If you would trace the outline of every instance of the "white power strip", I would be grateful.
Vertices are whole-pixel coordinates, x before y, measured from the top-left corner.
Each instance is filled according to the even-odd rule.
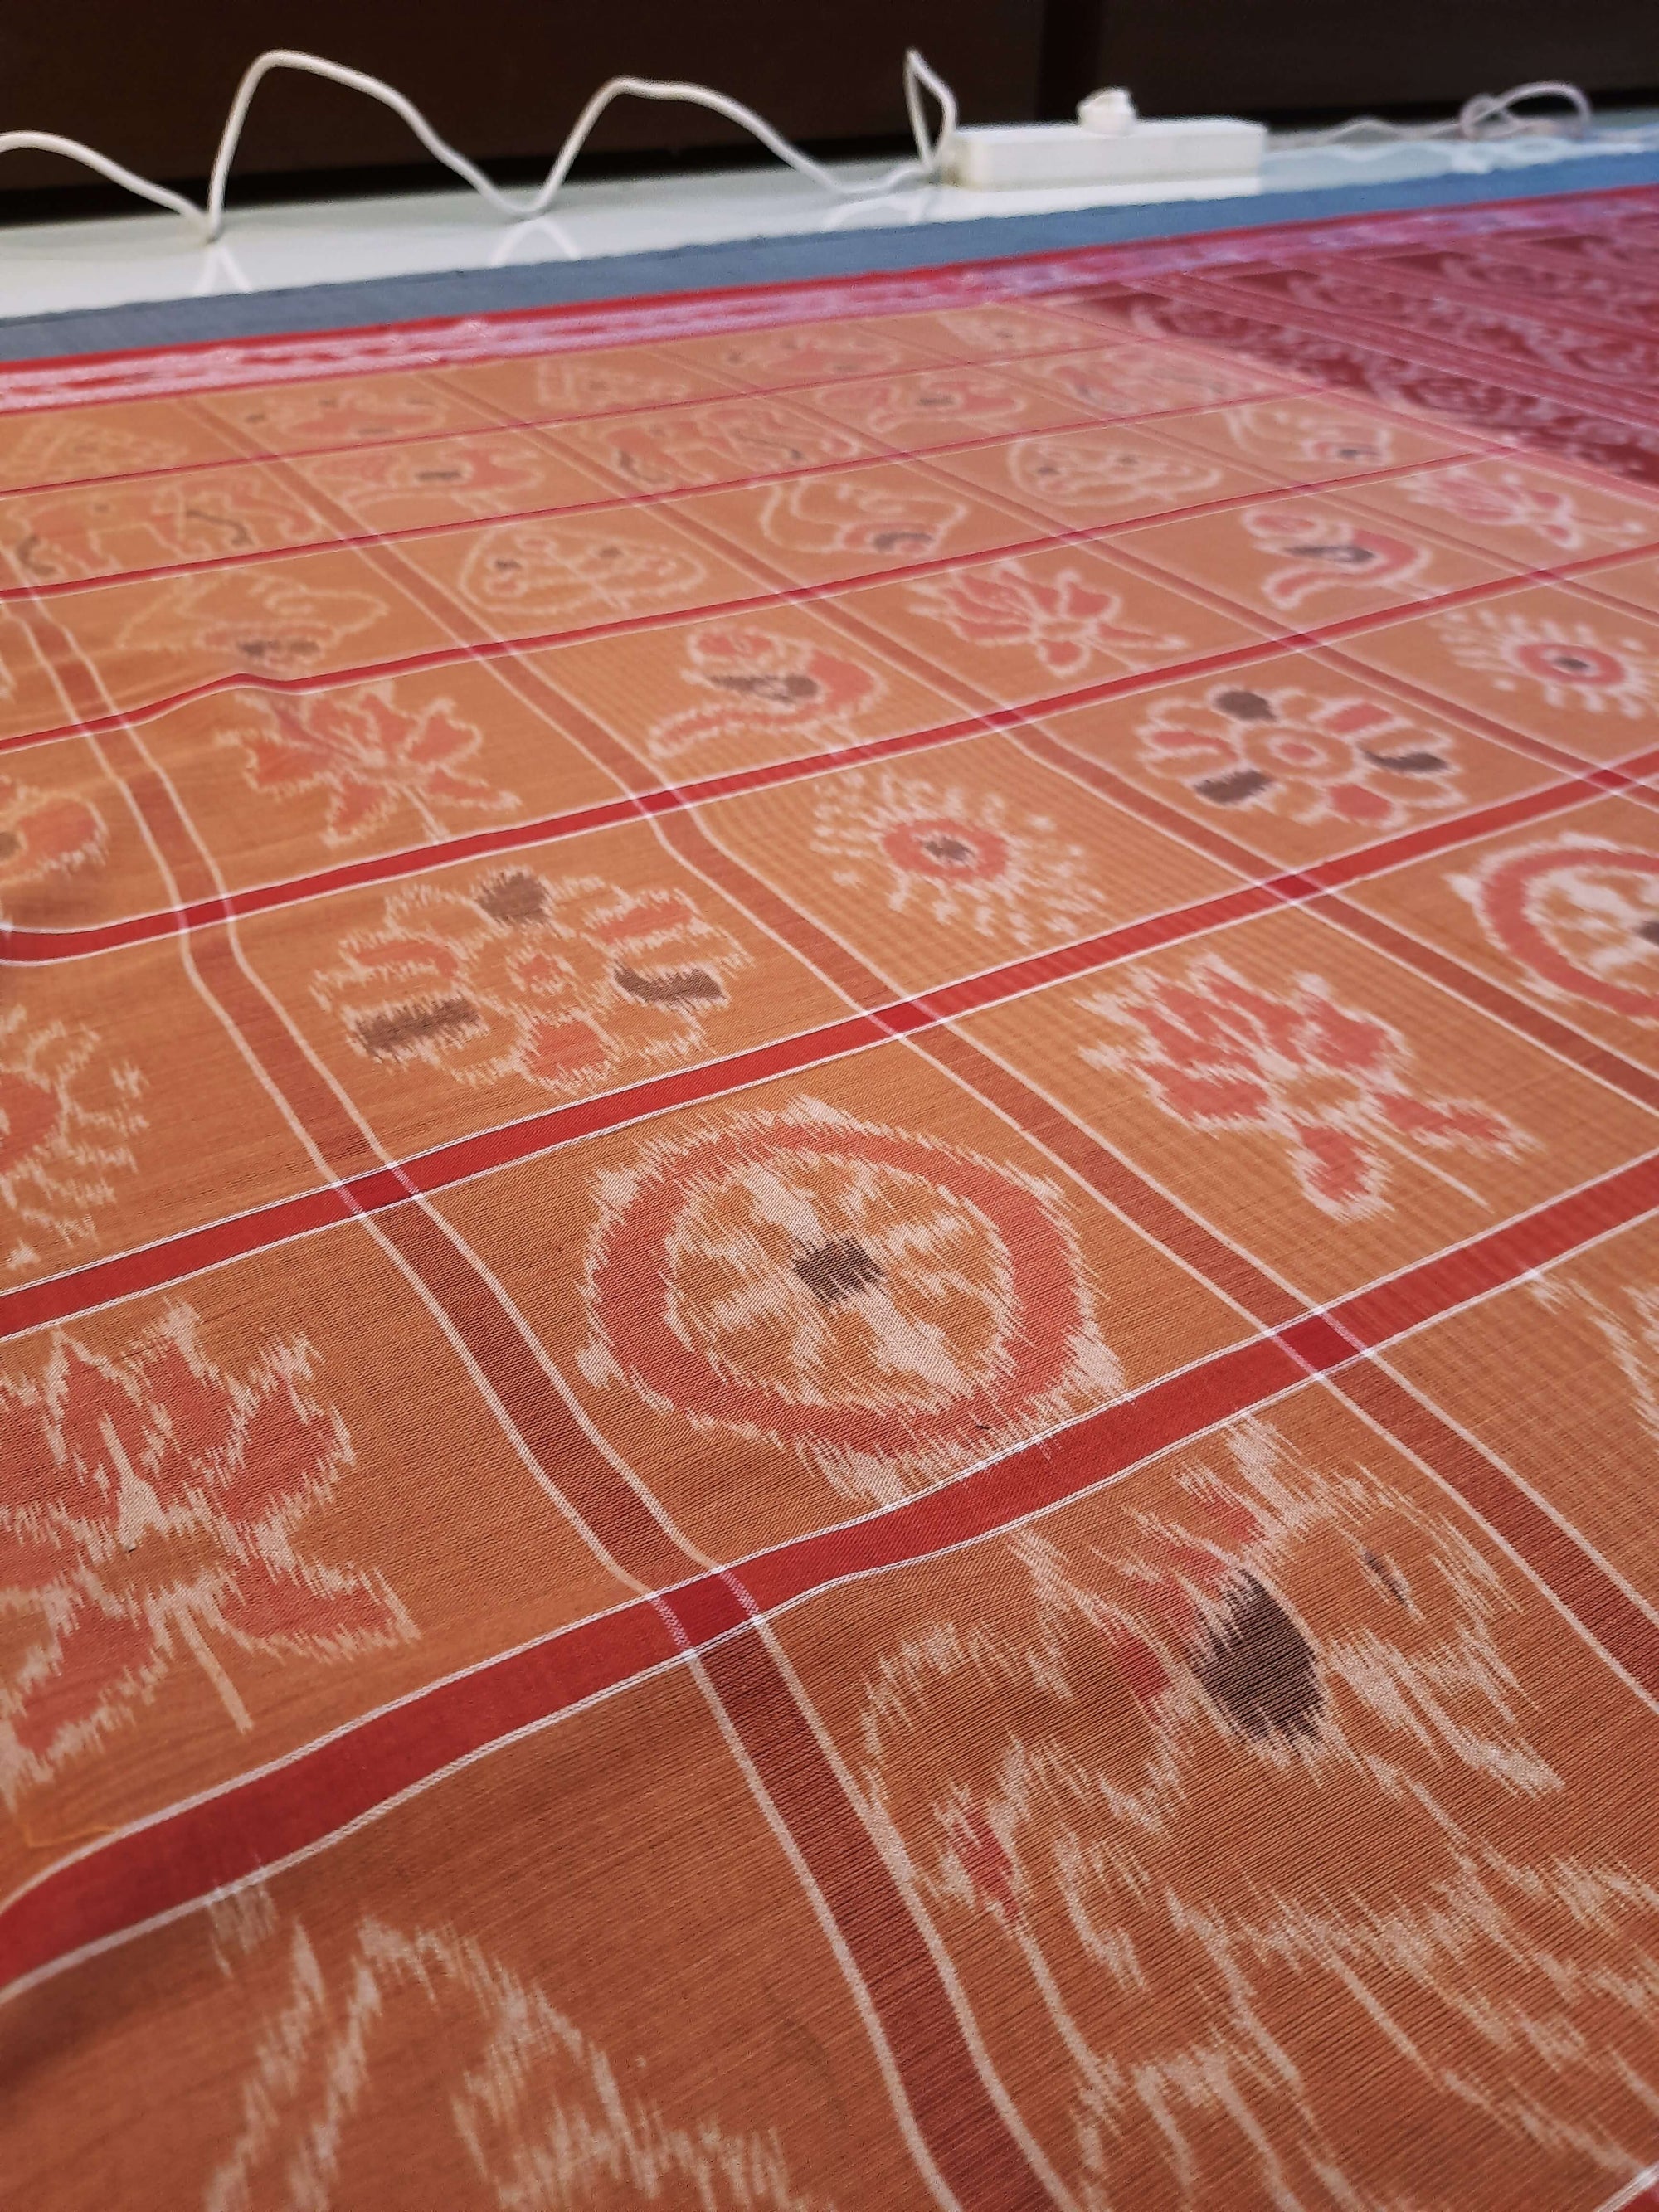
[[[960,126],[940,149],[945,181],[958,187],[977,191],[1021,190],[1217,179],[1250,179],[1259,174],[1268,134],[1262,125],[1237,118],[1199,117],[1165,120],[1131,120],[1125,128],[1109,132],[1080,125]]]

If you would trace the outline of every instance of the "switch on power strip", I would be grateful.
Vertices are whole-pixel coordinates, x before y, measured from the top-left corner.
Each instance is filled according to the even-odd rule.
[[[1044,189],[1255,177],[1260,169],[1267,135],[1262,125],[1237,118],[1218,117],[1147,120],[1139,119],[1127,94],[1115,87],[1095,94],[1079,106],[1078,123],[957,127],[941,149],[945,181],[969,190]]]

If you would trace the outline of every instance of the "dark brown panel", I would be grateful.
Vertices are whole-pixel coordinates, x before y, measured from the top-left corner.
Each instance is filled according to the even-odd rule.
[[[1148,115],[1221,112],[1267,116],[1426,106],[1454,108],[1478,91],[1499,91],[1534,78],[1567,78],[1595,94],[1631,94],[1659,88],[1659,13],[1648,0],[1172,0],[1172,5],[1135,4],[1135,0],[1054,0],[1054,15],[1066,26],[1062,39],[1050,32],[1051,73],[1063,48],[1068,74],[1091,79],[1074,90],[1045,73],[1046,104],[1057,113],[1096,83],[1123,82]]]
[[[551,155],[592,89],[614,73],[697,78],[751,104],[791,137],[819,143],[890,137],[906,130],[900,72],[905,46],[917,44],[954,84],[969,119],[1016,119],[1034,114],[1043,10],[1035,0],[614,0],[585,7],[561,0],[244,0],[215,7],[198,0],[63,0],[38,9],[18,1],[0,9],[0,76],[6,125],[58,131],[87,141],[149,176],[186,179],[204,175],[240,72],[264,46],[306,48],[392,80],[465,152],[483,160]],[[249,174],[401,165],[422,158],[416,143],[389,112],[337,88],[287,76],[260,91],[238,167]],[[736,143],[743,134],[707,112],[632,101],[605,120],[593,142],[598,149],[658,150]],[[0,163],[0,191],[74,183],[72,168],[45,157],[11,155]]]

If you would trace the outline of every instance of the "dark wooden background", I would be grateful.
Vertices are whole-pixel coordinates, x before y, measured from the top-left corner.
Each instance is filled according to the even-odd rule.
[[[204,179],[238,74],[263,46],[306,47],[392,79],[453,143],[511,178],[550,157],[590,91],[611,73],[696,76],[746,100],[798,141],[825,152],[896,147],[905,130],[898,71],[904,46],[917,44],[956,86],[968,120],[1067,114],[1081,94],[1103,82],[1127,82],[1147,114],[1224,111],[1281,120],[1376,107],[1445,106],[1536,74],[1573,76],[1598,95],[1659,91],[1659,0],[0,0],[0,125],[52,129],[87,140],[146,174],[190,185]],[[401,125],[385,110],[338,89],[289,76],[266,85],[257,100],[236,173],[244,195],[441,180]],[[684,158],[750,143],[714,116],[632,102],[602,124],[586,170]],[[14,155],[0,161],[0,208],[15,215],[125,203],[61,161]]]

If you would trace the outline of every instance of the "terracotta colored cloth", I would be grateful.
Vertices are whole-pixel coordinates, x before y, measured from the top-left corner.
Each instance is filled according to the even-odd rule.
[[[1659,2125],[1659,193],[1262,231],[951,271],[0,372],[0,1782],[8,1808],[0,1932],[0,2200],[25,2212],[407,2212],[591,2207],[1604,2212],[1652,2197]]]

